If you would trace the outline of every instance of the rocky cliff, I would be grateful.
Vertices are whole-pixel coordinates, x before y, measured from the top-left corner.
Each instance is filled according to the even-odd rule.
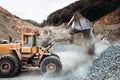
[[[8,39],[8,36],[12,36],[12,37],[14,40],[22,38],[21,37],[21,33],[24,32],[31,32],[37,28],[39,27],[32,25],[34,24],[29,23],[14,15],[10,13],[6,10],[1,7],[0,8],[0,40],[7,39]]]

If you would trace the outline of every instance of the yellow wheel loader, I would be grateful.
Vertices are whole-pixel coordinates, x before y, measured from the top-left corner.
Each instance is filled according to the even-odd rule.
[[[19,71],[23,71],[26,70],[27,67],[39,67],[41,72],[44,74],[47,73],[51,75],[55,75],[60,73],[62,70],[62,66],[59,56],[58,56],[55,54],[49,52],[47,47],[43,47],[38,45],[39,39],[38,41],[39,37],[39,36],[34,33],[23,33],[22,36],[22,42],[18,43],[10,43],[0,44],[0,77],[12,77],[16,75]]]

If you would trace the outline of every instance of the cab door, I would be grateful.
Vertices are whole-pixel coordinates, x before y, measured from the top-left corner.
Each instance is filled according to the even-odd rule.
[[[34,35],[33,38],[32,51],[30,51],[34,54],[38,53],[39,51],[39,46],[38,48],[39,44],[39,37]]]

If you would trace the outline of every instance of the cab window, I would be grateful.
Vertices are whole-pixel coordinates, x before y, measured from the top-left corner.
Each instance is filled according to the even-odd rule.
[[[32,36],[24,36],[24,46],[27,47],[31,47],[32,45]]]
[[[34,36],[34,39],[33,46],[39,46],[39,36]]]

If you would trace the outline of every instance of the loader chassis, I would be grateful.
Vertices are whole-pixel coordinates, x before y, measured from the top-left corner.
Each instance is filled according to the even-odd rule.
[[[39,36],[38,36],[33,33],[23,33],[22,36],[22,42],[20,43],[14,43],[0,44],[0,77],[11,77],[15,75],[20,71],[25,71],[27,67],[32,67],[32,66],[36,67],[36,66],[40,67],[40,71],[43,73],[47,73],[48,72],[53,75],[55,75],[61,72],[62,68],[62,67],[59,57],[55,54],[49,53],[47,48],[40,46],[39,45]]]

